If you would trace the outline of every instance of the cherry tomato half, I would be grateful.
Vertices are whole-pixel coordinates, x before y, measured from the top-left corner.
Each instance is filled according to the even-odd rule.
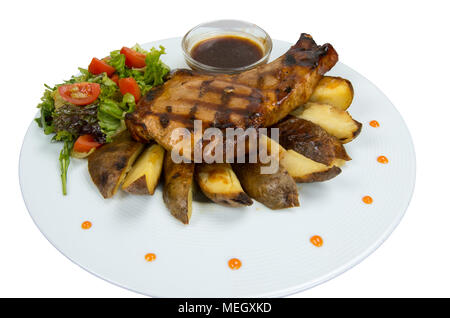
[[[118,84],[119,86],[119,78],[118,74],[114,74],[111,76],[111,80],[115,82],[117,86]]]
[[[83,105],[87,105],[95,101],[98,97],[100,93],[100,84],[96,83],[82,82],[80,83],[70,84],[59,86],[58,89],[59,93],[63,99],[73,104],[81,106]]]
[[[139,87],[135,79],[131,77],[127,77],[129,78],[122,78],[118,80],[120,92],[124,95],[127,93],[131,93],[134,97],[135,99],[135,103],[136,101],[137,103],[141,96],[141,92]]]
[[[101,146],[102,144],[96,141],[92,135],[87,134],[85,135],[79,136],[75,142],[73,148],[74,151],[80,153],[87,153],[93,148],[97,148]]]
[[[121,54],[125,55],[125,63],[127,67],[141,68],[146,66],[146,62],[145,61],[146,55],[142,53],[140,53],[132,49],[125,47],[123,47],[120,52]]]
[[[105,61],[97,59],[98,58],[93,58],[88,68],[88,71],[93,74],[96,75],[106,72],[108,76],[110,76],[115,72],[115,68],[106,63]]]

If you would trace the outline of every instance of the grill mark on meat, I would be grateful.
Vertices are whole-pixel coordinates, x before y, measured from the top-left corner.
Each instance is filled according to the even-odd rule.
[[[319,65],[319,61],[321,57],[327,54],[328,50],[328,45],[326,45],[319,47],[315,50],[312,50],[313,45],[314,41],[312,39],[308,39],[301,43],[301,46],[293,49],[292,48],[291,52],[286,54],[283,60],[283,64],[288,67],[294,66],[295,65],[310,68],[310,69],[315,68]]]
[[[222,128],[232,127],[247,128],[267,127],[273,125],[287,115],[295,106],[306,102],[314,87],[320,79],[323,74],[334,66],[338,59],[337,54],[329,43],[319,47],[309,35],[302,34],[298,42],[290,48],[286,54],[270,63],[242,73],[232,75],[210,74],[189,70],[177,70],[170,73],[169,80],[162,85],[151,90],[138,104],[134,112],[126,117],[127,126],[134,138],[145,142],[153,139],[167,149],[171,149],[174,145],[170,138],[173,129],[180,127],[191,128],[194,120],[198,119],[203,121],[203,128],[213,127]]]
[[[161,85],[154,88],[153,88],[146,94],[145,99],[146,102],[150,102],[152,101],[162,93],[163,89],[163,85]]]
[[[286,54],[284,61],[284,64],[289,67],[290,66],[292,66],[296,64],[297,62],[295,58],[292,54]]]
[[[163,113],[156,113],[153,115],[158,116],[159,120],[160,118],[160,123],[163,128],[167,127],[171,121],[174,122],[178,122],[183,124],[183,126],[189,130],[192,130],[194,127],[194,119],[193,119],[187,114],[183,114],[169,113],[171,114]],[[205,121],[203,121],[203,123],[208,123]]]
[[[258,89],[262,89],[264,85],[264,76],[262,74],[258,73],[258,77],[256,86],[257,86]]]
[[[179,101],[183,103],[190,104],[196,103],[198,108],[198,109],[202,109],[210,111],[215,111],[220,112],[225,110],[223,104],[221,103],[215,103],[204,101],[195,100],[187,98],[179,99]],[[233,111],[232,112],[242,116],[247,116],[251,113],[254,113],[257,109],[258,106],[259,108],[259,103],[252,103],[252,98],[246,108],[233,108],[229,107],[229,109]]]
[[[247,99],[245,100],[257,99],[258,102],[262,102],[262,95],[259,89],[251,88],[251,94],[240,93],[236,92],[237,88],[232,85],[225,86],[224,88],[209,85],[214,81],[210,80],[208,81],[204,81],[200,86],[199,91],[200,89],[199,98],[202,97],[207,93],[211,93],[223,96],[224,93],[232,93],[234,98]],[[210,82],[206,84],[202,84],[205,82]]]
[[[211,79],[213,80],[206,80],[202,82],[199,88],[199,92],[198,97],[200,98],[206,93],[209,91],[209,85],[215,80]]]
[[[231,127],[236,124],[231,121],[230,116],[233,109],[229,107],[228,106],[229,102],[231,98],[234,94],[234,86],[227,86],[222,90],[221,99],[221,106],[224,108],[221,110],[216,112],[214,116],[214,121],[211,125],[216,128],[223,129]]]
[[[198,106],[198,105],[196,102],[193,107],[191,107],[189,114],[189,118],[192,122],[193,121],[196,119],[195,114],[197,110]]]
[[[169,118],[169,114],[165,113],[159,113],[161,114],[157,114],[159,118],[160,123],[163,128],[166,128],[169,124],[170,120]]]
[[[212,127],[222,129],[233,127],[237,124],[231,122],[230,117],[231,113],[231,109],[224,109],[226,110],[220,112],[216,112],[214,118],[214,122],[212,123]]]

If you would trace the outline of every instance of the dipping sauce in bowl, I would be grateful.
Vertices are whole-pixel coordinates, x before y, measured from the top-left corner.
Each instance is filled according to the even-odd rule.
[[[250,65],[260,60],[264,55],[263,49],[261,46],[250,39],[242,37],[229,35],[230,36],[220,36],[207,39],[197,43],[190,52],[192,58],[197,61],[206,65],[222,68],[238,68]]]
[[[272,49],[272,42],[270,36],[262,29],[254,24],[242,21],[234,20],[219,20],[202,24],[191,29],[184,37],[182,43],[183,53],[187,64],[193,69],[213,73],[226,73],[230,74],[237,73],[250,69],[262,64],[267,63]]]

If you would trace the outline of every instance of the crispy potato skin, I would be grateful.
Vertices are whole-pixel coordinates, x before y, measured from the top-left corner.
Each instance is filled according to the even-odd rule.
[[[298,183],[305,183],[322,182],[327,181],[335,177],[340,174],[342,170],[339,167],[333,166],[327,170],[318,172],[314,172],[310,174],[302,176],[293,177],[294,181]]]
[[[287,118],[273,127],[280,129],[279,130],[279,144],[286,149],[291,149],[301,154],[310,159],[328,166],[333,164],[336,159],[342,159],[346,161],[351,160],[342,144],[333,136],[329,134],[319,126],[307,120],[292,116],[285,117]]]
[[[229,163],[214,163],[210,164],[202,163],[200,164],[196,164],[195,173],[195,178],[204,195],[214,202],[226,206],[235,207],[248,206],[252,204],[253,202],[249,196],[245,193],[240,184],[240,183],[231,167]]]
[[[351,104],[354,96],[354,92],[353,87],[350,81],[346,79],[340,77],[336,77],[324,76],[319,82],[310,98],[309,102],[314,102],[328,104],[342,110],[346,110]]]
[[[101,147],[92,153],[88,158],[88,169],[94,183],[97,187],[104,198],[111,198],[117,191],[126,174],[143,148],[144,145],[131,139],[129,134],[125,133],[114,141]]]
[[[127,187],[125,188],[122,187],[123,190],[131,194],[144,195],[152,195],[154,192],[154,188],[151,194],[147,186],[146,175],[143,175],[137,179]]]
[[[172,161],[170,154],[166,154],[164,161],[164,176],[165,180],[163,192],[163,200],[173,216],[185,224],[188,224],[192,213],[192,191],[194,171],[194,163],[183,163],[177,164]]]
[[[338,175],[342,170],[336,165],[330,165],[328,166],[318,162],[312,160],[303,155],[298,153],[292,149],[286,151],[282,153],[280,161],[280,165],[284,167],[295,181],[299,183],[305,183],[325,181],[330,179]]]
[[[261,174],[260,168],[264,165],[260,163],[244,163],[240,164],[233,164],[232,166],[241,183],[242,186],[248,195],[270,208],[273,209],[281,209],[299,206],[298,195],[298,191],[295,182],[285,169],[281,166],[279,166],[278,171],[272,174]]]

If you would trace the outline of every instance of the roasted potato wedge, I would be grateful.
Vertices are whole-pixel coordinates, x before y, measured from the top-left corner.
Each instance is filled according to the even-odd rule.
[[[230,164],[226,163],[215,163],[209,164],[203,163],[201,164],[197,164],[195,170],[195,178],[200,188],[205,195],[207,197],[214,202],[222,205],[234,207],[247,206],[251,205],[253,202],[249,196],[244,191],[237,177],[232,169]]]
[[[97,187],[104,198],[109,198],[114,195],[134,162],[143,149],[144,145],[131,139],[130,134],[127,132],[120,134],[114,141],[103,146],[94,151],[88,158],[88,169],[94,183]]]
[[[301,183],[320,182],[328,180],[333,178],[341,173],[341,169],[335,165],[330,165],[328,166],[310,159],[305,156],[300,154],[293,150],[288,150],[284,152],[280,160],[280,165],[284,167],[288,171],[289,175],[293,178],[295,182]]]
[[[310,121],[320,126],[330,134],[336,137],[341,143],[348,143],[358,136],[362,128],[362,124],[352,118],[348,112],[334,107],[330,105],[309,102],[292,112],[291,115]]]
[[[327,133],[324,129],[310,121],[293,116],[289,116],[284,120],[273,127],[280,129],[279,130],[279,142],[282,147],[288,150],[292,149],[298,153],[316,162],[329,166],[335,164],[336,159],[341,159],[345,161],[351,160],[342,144],[337,139],[337,138]]]
[[[261,167],[265,165],[261,163],[242,163],[240,164],[233,164],[233,169],[238,177],[246,193],[256,200],[272,209],[281,209],[299,206],[298,195],[298,191],[295,182],[283,166],[279,165],[277,172],[272,174],[261,174]]]
[[[127,192],[134,194],[153,195],[161,174],[164,158],[165,151],[163,147],[155,143],[146,149],[137,160],[127,175],[122,185],[122,189]]]
[[[192,195],[193,187],[194,167],[194,163],[183,163],[177,164],[172,161],[170,154],[166,154],[164,161],[164,176],[165,180],[163,192],[163,200],[173,216],[185,224],[188,224],[192,213]]]
[[[310,158],[291,149],[287,150],[273,140],[265,136],[268,149],[276,149],[281,166],[286,169],[290,176],[298,183],[319,182],[328,180],[338,175],[342,171],[339,167],[343,165],[346,161],[350,159],[343,149],[347,159],[342,159],[332,156],[335,150],[333,144],[327,146],[328,148],[321,145],[321,139],[317,140],[306,148],[300,147],[300,145],[295,145],[296,149],[303,152],[311,157]],[[318,147],[323,149],[321,150],[331,152],[326,156],[320,153],[317,153],[309,147]],[[311,128],[308,123],[304,128],[309,129],[313,132],[318,129]],[[280,128],[280,139],[282,142],[284,130]],[[317,161],[311,158],[316,158],[318,160],[329,163],[328,165]],[[296,132],[291,132],[294,138],[296,137]],[[297,140],[299,140],[298,132],[297,134]],[[345,157],[341,152],[340,156]],[[313,135],[308,137],[315,137]],[[322,142],[326,142],[324,139]]]
[[[354,93],[353,87],[350,81],[339,77],[324,76],[319,82],[312,94],[309,101],[319,103],[328,104],[342,110],[346,110],[351,104],[353,99]]]

